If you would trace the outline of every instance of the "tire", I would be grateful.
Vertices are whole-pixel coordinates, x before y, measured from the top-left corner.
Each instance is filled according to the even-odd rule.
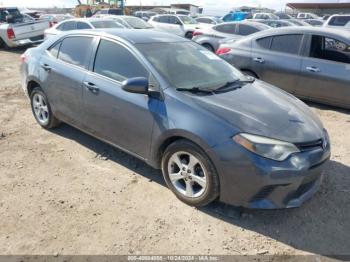
[[[205,43],[201,45],[210,51],[214,53],[215,51],[213,47],[209,44],[207,43]]]
[[[31,91],[30,97],[32,112],[38,124],[42,127],[46,129],[50,129],[56,127],[60,124],[60,122],[53,114],[49,103],[47,97],[40,87],[35,87],[32,92]]]
[[[193,32],[188,32],[185,34],[185,38],[190,39],[194,38],[193,37]]]
[[[190,141],[184,140],[178,140],[168,146],[163,155],[162,160],[162,172],[167,185],[172,192],[176,195],[178,199],[191,206],[205,206],[217,199],[219,195],[219,178],[214,166],[209,158],[202,149]]]
[[[5,49],[5,50],[9,49],[7,45],[3,40],[4,39],[0,38],[0,49]]]

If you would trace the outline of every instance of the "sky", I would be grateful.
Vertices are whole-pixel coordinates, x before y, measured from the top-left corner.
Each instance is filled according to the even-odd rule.
[[[259,6],[271,8],[277,10],[282,10],[287,2],[346,2],[350,2],[350,0],[247,0],[241,1],[243,0],[126,0],[126,5],[140,5],[140,3],[143,5],[168,5],[172,3],[190,3],[201,6],[205,6],[212,7],[217,6],[230,8],[237,7],[244,5],[247,6]],[[72,7],[76,5],[78,1],[76,0],[0,0],[0,5],[9,6],[21,6],[30,8],[47,7]],[[82,0],[83,3],[87,0]]]

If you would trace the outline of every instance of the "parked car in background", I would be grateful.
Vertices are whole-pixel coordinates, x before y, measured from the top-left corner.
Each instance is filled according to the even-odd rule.
[[[250,20],[260,23],[265,24],[273,28],[283,27],[290,26],[294,26],[296,25],[292,23],[287,20],[284,20],[280,19],[276,20],[266,19],[267,20],[261,19],[262,20],[257,19],[255,20]]]
[[[208,28],[197,30],[194,32],[192,40],[203,46],[209,50],[215,52],[221,43],[222,40],[228,38],[232,41],[238,40],[243,37],[257,32],[271,28],[264,24],[256,22],[251,22],[248,20],[240,22],[232,22],[224,23]]]
[[[74,18],[75,17],[70,14],[42,14],[40,17],[40,19],[46,19],[50,21],[51,23],[56,24],[65,20]]]
[[[210,27],[219,24],[223,23],[224,21],[220,18],[213,16],[201,16],[194,19],[202,26],[205,27]]]
[[[97,15],[93,17],[97,18],[110,19],[115,21],[122,25],[126,28],[139,29],[151,29],[154,27],[153,26],[146,22],[144,20],[137,17],[131,16],[126,16],[122,15],[118,16],[112,15]]]
[[[200,24],[197,21],[190,17],[185,15],[170,15],[166,14],[168,15],[158,15],[151,17],[149,21],[147,22],[149,23],[156,29],[175,34],[184,37],[191,39],[195,30],[201,28]]]
[[[63,32],[74,30],[98,29],[115,28],[124,28],[126,27],[122,25],[117,22],[110,19],[94,18],[75,18],[77,19],[72,19],[66,20],[56,25],[49,29],[45,30],[45,39],[47,39],[51,37],[62,33]]]
[[[186,15],[186,16],[190,15],[190,11],[186,10],[187,9],[173,8],[163,8],[164,11],[165,9],[167,14],[182,15]]]
[[[324,24],[323,26],[326,27],[342,29],[350,30],[350,15],[333,15],[328,18],[328,19]]]
[[[350,109],[350,79],[349,75],[350,61],[350,32],[343,30],[331,29],[316,27],[286,27],[277,29],[264,31],[233,43],[220,46],[219,51],[221,57],[241,70],[262,80],[277,86],[292,94],[304,99]]]
[[[283,19],[285,20],[294,18],[292,16],[284,12],[277,12],[275,13],[274,14],[280,18],[278,19]]]
[[[265,19],[276,20],[280,18],[276,15],[272,13],[257,13],[253,14],[253,15],[252,19]]]
[[[303,21],[307,23],[312,26],[323,26],[324,22],[323,20],[319,19],[304,19]]]
[[[300,19],[289,19],[288,22],[292,23],[296,26],[309,26],[311,25],[307,23]]]
[[[42,11],[32,10],[31,10],[27,8],[19,7],[17,8],[21,14],[25,15],[29,15],[31,17],[36,20],[40,19],[40,17],[43,13]]]
[[[40,126],[49,129],[59,125],[60,121],[70,124],[146,162],[154,168],[161,169],[167,185],[180,200],[191,206],[205,206],[217,199],[223,202],[237,206],[269,209],[298,207],[315,193],[321,184],[323,171],[330,157],[330,144],[328,135],[320,120],[307,105],[283,91],[266,83],[243,75],[240,71],[197,44],[178,36],[150,30],[126,30],[117,30],[74,32],[54,37],[37,48],[27,50],[23,57],[21,71],[24,92],[29,96],[33,115]]]
[[[142,19],[145,21],[148,21],[150,18],[151,17],[155,15],[157,15],[157,13],[156,12],[148,11],[136,11],[134,14],[134,16]]]
[[[300,12],[302,13],[298,13],[297,18],[298,19],[320,19],[320,17],[313,13],[306,13]]]
[[[252,18],[252,14],[247,12],[235,11],[236,12],[231,12],[223,16],[222,19],[225,22],[242,21],[246,19],[248,19]]]
[[[44,38],[44,31],[51,26],[50,22],[47,20],[34,20],[28,16],[22,15],[17,8],[12,8],[0,7],[0,48],[4,47],[11,48],[21,46],[38,43],[42,42]]]
[[[98,10],[92,15],[124,15],[124,11],[120,8],[108,8],[104,9]]]

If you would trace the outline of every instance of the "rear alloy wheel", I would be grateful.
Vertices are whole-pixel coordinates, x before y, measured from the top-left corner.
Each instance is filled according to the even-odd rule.
[[[49,129],[57,126],[61,123],[60,122],[53,114],[47,98],[44,92],[39,87],[35,87],[31,94],[31,103],[32,111],[36,120],[41,127]]]
[[[205,206],[217,198],[219,194],[219,180],[215,170],[211,162],[204,152],[199,147],[188,141],[184,140],[180,140],[170,145],[165,152],[162,163],[163,174],[168,186],[175,194],[179,199],[188,204],[194,206]]]

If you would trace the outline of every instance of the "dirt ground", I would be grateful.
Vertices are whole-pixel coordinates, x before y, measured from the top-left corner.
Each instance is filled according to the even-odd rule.
[[[270,211],[258,211],[244,210],[217,203],[205,208],[197,209],[181,203],[166,187],[160,172],[155,170],[136,159],[67,125],[50,132],[40,128],[33,118],[28,102],[21,89],[19,68],[20,56],[24,49],[0,52],[0,254],[201,254],[297,254],[350,255],[350,111],[311,105],[321,118],[330,135],[333,147],[331,160],[321,189],[313,198],[298,209]]]

